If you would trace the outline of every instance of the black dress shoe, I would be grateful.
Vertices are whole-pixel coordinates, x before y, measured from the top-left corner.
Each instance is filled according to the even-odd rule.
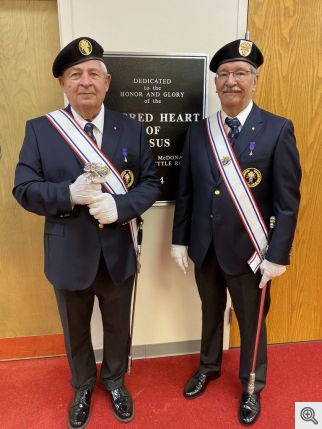
[[[89,415],[91,399],[91,393],[92,395],[91,389],[87,388],[83,388],[76,391],[73,401],[69,409],[68,416],[68,429],[83,429],[87,424],[89,420]]]
[[[124,385],[120,387],[108,392],[110,396],[112,401],[113,413],[118,420],[122,422],[128,422],[132,420],[134,416],[134,411],[133,402],[131,397]]]
[[[193,399],[201,395],[205,390],[209,381],[213,380],[219,377],[220,373],[216,374],[212,374],[210,375],[197,372],[196,374],[195,374],[190,378],[185,386],[184,391],[184,395],[186,399]]]
[[[250,425],[254,423],[258,419],[260,412],[260,395],[255,393],[251,394],[244,392],[242,395],[241,401],[239,409],[239,420],[241,424],[246,425]]]

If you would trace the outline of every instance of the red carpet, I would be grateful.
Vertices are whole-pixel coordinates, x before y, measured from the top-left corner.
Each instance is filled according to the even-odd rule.
[[[130,429],[229,429],[242,428],[237,419],[237,411],[241,392],[238,377],[239,350],[224,351],[223,369],[221,378],[209,384],[206,393],[198,399],[188,401],[183,398],[182,389],[186,380],[198,366],[199,355],[193,355],[141,360],[134,361],[132,375],[126,378],[126,385],[134,397],[136,415],[134,420],[126,425]],[[0,362],[0,407],[1,429],[59,429],[66,428],[67,406],[72,396],[72,390],[69,386],[69,371],[66,358],[51,358],[20,361]],[[273,346],[269,346],[269,363],[268,384],[262,395],[262,411],[259,421],[253,426],[257,429],[279,428],[288,429],[294,428],[294,401],[309,402],[322,402],[322,342],[311,342]],[[112,415],[111,408],[107,395],[98,382],[93,395],[91,418],[87,429],[124,428],[125,424],[118,423]]]

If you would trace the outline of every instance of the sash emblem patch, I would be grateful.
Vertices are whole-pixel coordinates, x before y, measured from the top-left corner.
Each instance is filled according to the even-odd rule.
[[[230,164],[231,162],[231,158],[228,156],[223,156],[223,159],[222,157],[221,162],[224,167]]]

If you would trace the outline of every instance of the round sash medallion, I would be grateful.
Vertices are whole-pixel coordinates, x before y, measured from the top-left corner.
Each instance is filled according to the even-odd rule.
[[[254,168],[248,168],[243,171],[243,175],[249,187],[251,188],[255,187],[259,185],[262,179],[262,175],[260,171],[258,169]]]

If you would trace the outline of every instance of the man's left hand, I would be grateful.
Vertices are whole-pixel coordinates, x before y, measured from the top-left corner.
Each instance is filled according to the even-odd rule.
[[[89,213],[102,224],[107,224],[114,223],[118,218],[118,214],[116,204],[114,199],[112,195],[108,193],[102,193],[98,198],[97,196],[92,204],[88,205],[89,209]]]
[[[286,267],[283,265],[276,264],[264,259],[260,265],[260,269],[262,276],[259,286],[259,288],[263,288],[267,283],[268,281],[272,280],[272,278],[276,277],[282,274],[286,271]]]

